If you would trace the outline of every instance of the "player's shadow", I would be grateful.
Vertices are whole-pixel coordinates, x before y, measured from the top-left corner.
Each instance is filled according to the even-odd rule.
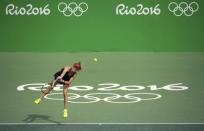
[[[50,116],[45,115],[33,114],[29,114],[23,121],[22,119],[23,122],[28,123],[32,123],[38,120],[41,120],[46,121],[52,123],[60,124],[60,122],[50,119]]]

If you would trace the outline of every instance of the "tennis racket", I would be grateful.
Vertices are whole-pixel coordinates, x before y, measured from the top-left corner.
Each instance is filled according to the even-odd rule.
[[[50,84],[46,84],[41,87],[41,91],[42,93],[47,94],[54,88],[59,81],[60,80],[57,79],[53,80]]]

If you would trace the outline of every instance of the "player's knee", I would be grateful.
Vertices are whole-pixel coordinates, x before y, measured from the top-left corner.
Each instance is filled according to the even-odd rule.
[[[67,88],[63,88],[65,89],[63,91],[65,95],[67,92]]]

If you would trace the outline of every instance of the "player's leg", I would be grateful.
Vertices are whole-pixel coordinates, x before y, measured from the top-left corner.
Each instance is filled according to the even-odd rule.
[[[50,93],[50,91],[52,91],[54,87],[52,87],[52,83],[50,83],[49,86],[46,91],[42,93],[42,94],[39,98],[34,101],[35,104],[39,104],[46,95]]]
[[[67,95],[68,89],[68,85],[64,85],[63,93],[64,99],[64,114],[63,115],[65,118],[68,117],[68,112],[67,107],[68,99]]]

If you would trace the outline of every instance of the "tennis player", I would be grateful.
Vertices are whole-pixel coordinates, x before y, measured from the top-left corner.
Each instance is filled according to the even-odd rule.
[[[59,71],[54,74],[54,79],[57,80],[57,83],[55,84],[60,83],[58,84],[63,84],[63,88],[64,104],[64,108],[63,115],[65,118],[68,117],[67,102],[68,100],[67,95],[67,91],[69,86],[76,77],[77,76],[77,72],[81,70],[81,65],[79,61],[78,63],[74,63],[72,67],[65,67],[63,68]],[[51,86],[52,84],[51,82],[50,86],[49,88],[48,86],[48,91],[45,92],[47,93],[43,93],[40,98],[36,99],[34,102],[35,104],[39,104],[41,102],[45,95],[47,95],[54,87]]]

